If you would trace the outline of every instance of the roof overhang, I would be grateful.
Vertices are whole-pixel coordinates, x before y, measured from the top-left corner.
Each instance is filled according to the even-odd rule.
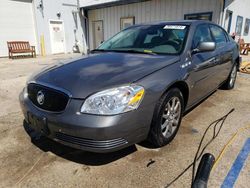
[[[83,8],[85,10],[90,10],[103,8],[115,6],[128,4],[142,2],[147,1],[151,1],[149,0],[105,0],[99,3],[92,4],[88,4],[84,6],[81,5],[80,8]]]

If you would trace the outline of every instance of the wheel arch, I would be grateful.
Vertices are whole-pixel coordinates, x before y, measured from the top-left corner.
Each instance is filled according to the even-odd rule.
[[[188,84],[184,81],[177,81],[173,83],[169,86],[168,87],[164,92],[163,94],[164,94],[168,91],[173,88],[178,88],[181,92],[183,96],[184,100],[184,109],[185,109],[188,103],[189,93],[189,89]]]
[[[183,96],[184,100],[184,109],[183,109],[184,111],[186,107],[188,102],[189,94],[189,89],[188,84],[184,81],[177,81],[169,85],[168,86],[162,93],[162,94],[159,100],[160,101],[159,105],[160,104],[162,103],[164,98],[162,97],[169,91],[174,88],[175,88],[179,89]],[[159,142],[156,142],[154,138],[157,136],[157,131],[155,131],[155,124],[157,120],[158,119],[155,119],[157,116],[159,108],[155,108],[154,113],[150,127],[148,135],[148,140],[155,144],[158,148],[160,146]],[[176,132],[173,137],[168,143],[175,137]],[[178,127],[180,126],[180,124],[179,123]],[[158,106],[157,104],[156,107]],[[181,116],[180,118],[182,118]],[[178,132],[178,128],[177,129]],[[181,120],[180,121],[181,123]]]

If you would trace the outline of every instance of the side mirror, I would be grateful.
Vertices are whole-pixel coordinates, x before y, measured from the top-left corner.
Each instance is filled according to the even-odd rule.
[[[197,48],[194,49],[193,52],[194,53],[204,52],[213,51],[215,50],[216,46],[215,42],[200,42]]]

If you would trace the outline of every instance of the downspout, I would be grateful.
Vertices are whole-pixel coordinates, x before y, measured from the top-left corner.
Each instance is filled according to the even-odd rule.
[[[90,49],[89,48],[90,45],[89,42],[89,26],[88,11],[86,10],[84,11],[85,25],[86,39],[87,48],[87,52],[88,54]]]
[[[80,4],[79,0],[77,0],[77,11],[80,12]]]
[[[84,21],[84,27],[85,31],[84,29],[85,37],[86,47],[86,51],[87,52],[84,52],[88,54],[89,52],[89,29],[88,25],[89,27],[88,11],[83,9],[82,7],[81,12],[81,16],[83,17]]]
[[[75,45],[73,47],[73,51],[75,52],[79,52],[77,53],[81,52],[83,55],[87,53],[88,48],[85,34],[84,34],[86,29],[85,16],[80,7],[80,2],[79,0],[75,0],[77,1],[77,5],[76,6],[77,10],[76,11],[72,11],[72,13],[77,15],[79,15],[75,17],[78,19],[77,17],[79,17],[80,21],[80,23],[82,30],[81,35],[82,41],[80,44],[79,42],[76,38],[76,30],[75,33]],[[82,17],[84,18],[84,22],[83,24],[82,21]],[[80,28],[76,29],[79,30],[79,29]],[[84,24],[84,27],[83,25]]]
[[[221,8],[220,19],[219,23],[220,22],[219,24],[223,27],[224,17],[225,3],[225,0],[221,0],[222,5]]]

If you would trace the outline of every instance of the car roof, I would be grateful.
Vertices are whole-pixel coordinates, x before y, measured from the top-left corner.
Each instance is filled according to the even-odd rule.
[[[163,21],[151,22],[139,24],[136,24],[136,26],[139,26],[160,25],[174,24],[179,25],[196,25],[202,23],[207,23],[214,24],[213,22],[204,20],[180,20],[176,21]]]

